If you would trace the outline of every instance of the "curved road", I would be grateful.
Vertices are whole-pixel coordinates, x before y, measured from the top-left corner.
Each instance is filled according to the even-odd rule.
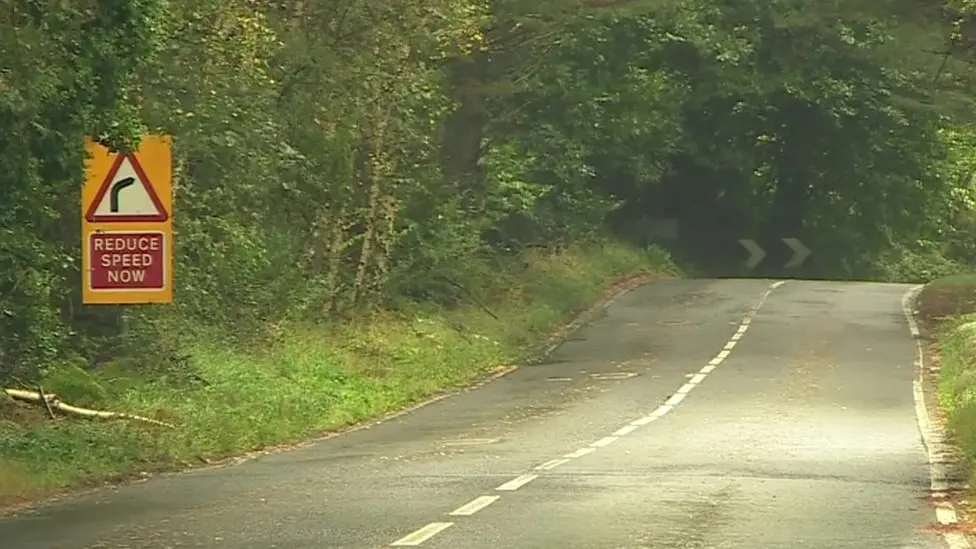
[[[237,549],[370,549],[393,546],[417,546],[434,549],[865,549],[944,549],[944,542],[930,531],[936,515],[929,499],[929,470],[916,421],[912,387],[916,349],[900,304],[908,286],[864,283],[792,281],[784,283],[754,280],[681,280],[650,283],[618,299],[603,316],[557,350],[549,363],[523,368],[480,389],[456,395],[390,421],[303,448],[231,466],[176,475],[86,495],[0,521],[0,546],[12,549],[158,549],[199,547]]]

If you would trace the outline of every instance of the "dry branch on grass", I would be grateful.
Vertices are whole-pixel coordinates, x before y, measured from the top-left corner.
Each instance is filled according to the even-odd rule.
[[[3,389],[3,392],[12,398],[21,401],[44,406],[49,410],[57,410],[63,413],[71,415],[93,419],[129,419],[175,429],[175,425],[150,418],[126,413],[95,410],[73,406],[62,401],[57,395],[45,393],[41,390],[36,391],[17,389]]]

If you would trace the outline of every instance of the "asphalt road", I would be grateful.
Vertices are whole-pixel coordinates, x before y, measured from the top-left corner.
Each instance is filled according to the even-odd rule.
[[[945,544],[929,528],[936,516],[928,498],[929,473],[916,422],[912,385],[916,349],[900,307],[905,285],[791,281],[775,288],[766,280],[678,281],[653,282],[617,300],[604,316],[559,348],[548,363],[525,367],[478,390],[457,395],[391,421],[304,448],[227,467],[169,476],[91,494],[0,520],[0,547],[7,549],[154,549],[195,547],[241,549],[372,549],[397,544],[442,549],[865,549],[943,549]]]

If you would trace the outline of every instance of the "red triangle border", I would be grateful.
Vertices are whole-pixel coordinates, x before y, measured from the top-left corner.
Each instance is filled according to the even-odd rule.
[[[90,223],[114,223],[163,222],[168,220],[169,216],[158,195],[151,181],[147,176],[135,155],[119,153],[113,163],[95,196],[90,204],[85,216],[86,220]],[[124,159],[129,160],[134,170],[141,181],[149,197],[157,209],[158,213],[146,215],[97,216],[96,211],[109,189]]]

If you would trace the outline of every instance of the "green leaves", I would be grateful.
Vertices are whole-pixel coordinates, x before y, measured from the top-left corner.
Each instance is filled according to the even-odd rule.
[[[557,245],[600,232],[609,218],[631,227],[659,218],[677,219],[689,256],[724,267],[740,260],[722,255],[741,237],[800,237],[814,252],[823,274],[863,272],[892,245],[942,238],[963,251],[972,219],[972,131],[950,121],[968,103],[931,83],[961,94],[966,71],[918,49],[938,49],[948,28],[904,16],[914,11],[900,2],[715,0],[546,1],[493,0],[300,1],[270,5],[248,0],[87,0],[69,7],[49,0],[14,0],[9,18],[0,21],[0,118],[9,130],[0,140],[0,202],[17,205],[0,212],[0,346],[16,364],[55,359],[69,330],[95,325],[56,314],[77,288],[77,190],[82,171],[81,136],[93,132],[120,148],[132,146],[146,129],[175,135],[179,244],[177,318],[203,318],[244,336],[262,333],[283,317],[328,315],[389,303],[394,294],[450,297],[441,278],[462,277],[468,266],[530,244]]]

